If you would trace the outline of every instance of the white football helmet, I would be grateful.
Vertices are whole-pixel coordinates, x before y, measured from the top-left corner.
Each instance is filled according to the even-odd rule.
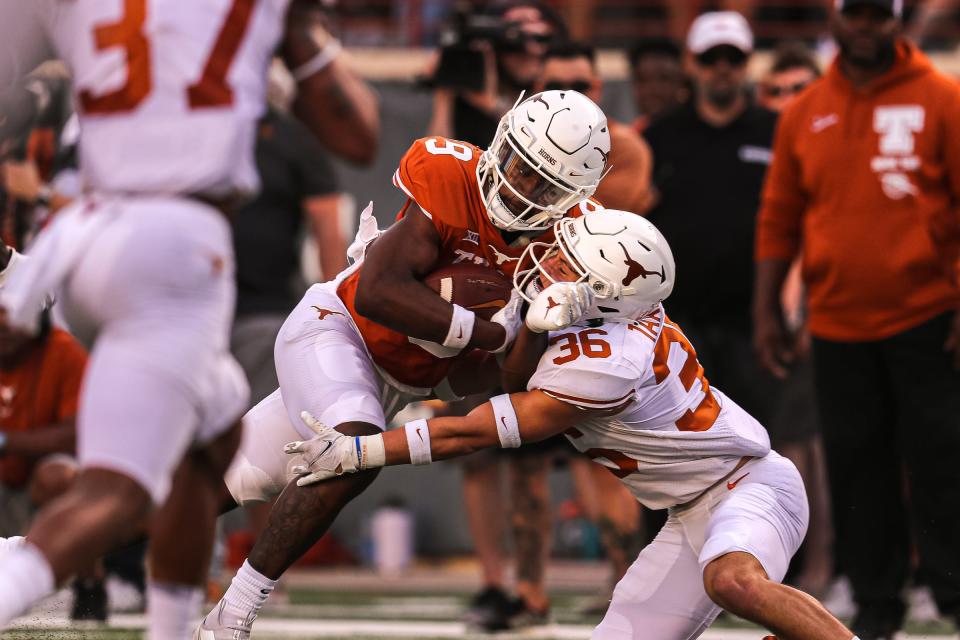
[[[582,315],[583,319],[600,317],[638,319],[656,310],[662,301],[670,295],[675,281],[675,263],[668,243],[656,227],[647,220],[630,212],[606,209],[600,209],[582,216],[558,220],[554,226],[555,241],[551,243],[535,242],[530,244],[522,255],[514,277],[514,287],[529,303],[545,288],[555,282],[588,282],[595,295],[594,306]]]
[[[594,193],[605,171],[611,145],[606,117],[597,105],[584,95],[572,90],[552,90],[536,94],[517,104],[500,120],[493,142],[480,158],[476,171],[478,183],[490,220],[500,229],[515,231],[547,230],[554,220],[564,215],[570,208]]]

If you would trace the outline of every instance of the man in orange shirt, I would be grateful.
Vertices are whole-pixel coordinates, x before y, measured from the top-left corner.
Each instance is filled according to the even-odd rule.
[[[852,628],[864,640],[890,638],[901,626],[905,608],[899,593],[909,575],[911,532],[915,537],[920,566],[944,615],[960,617],[960,519],[956,507],[960,494],[960,435],[956,414],[960,375],[960,293],[946,240],[956,237],[960,176],[960,84],[938,72],[914,46],[900,37],[902,3],[898,0],[842,0],[830,21],[841,52],[825,77],[812,85],[787,108],[780,121],[758,221],[754,312],[755,346],[765,367],[781,376],[794,358],[795,346],[784,326],[778,295],[792,259],[802,248],[816,382],[834,508],[837,554],[851,580],[859,611]],[[903,468],[909,483],[909,503],[904,503]]]
[[[0,534],[5,538],[25,533],[35,510],[64,492],[76,478],[77,466],[74,460],[78,396],[87,360],[86,350],[66,332],[50,326],[49,315],[45,312],[40,333],[35,336],[12,330],[5,323],[0,325],[0,514]],[[106,620],[107,602],[102,576],[98,576],[91,570],[74,582],[74,602],[71,618],[75,620]],[[9,248],[3,247],[2,253],[9,253]]]

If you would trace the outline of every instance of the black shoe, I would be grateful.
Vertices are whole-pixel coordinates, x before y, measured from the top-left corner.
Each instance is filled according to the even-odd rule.
[[[851,625],[851,629],[857,636],[861,640],[893,640],[895,635],[901,629],[901,624],[897,621],[886,618],[881,618],[858,614]]]
[[[897,632],[902,628],[906,613],[906,604],[898,598],[890,598],[879,601],[873,601],[866,603],[858,603],[858,610],[851,625],[851,630],[856,633],[860,640],[892,640]]]
[[[486,631],[492,632],[546,625],[550,622],[549,608],[541,611],[530,608],[522,598],[516,597],[510,599],[507,609],[502,616],[493,619],[484,627]]]
[[[464,622],[470,627],[482,629],[488,628],[492,621],[501,619],[507,615],[510,609],[511,601],[507,593],[498,587],[488,586],[473,597],[468,608],[463,617]]]
[[[107,622],[107,595],[104,581],[96,578],[77,578],[73,584],[74,601],[71,613],[71,621],[88,621]]]

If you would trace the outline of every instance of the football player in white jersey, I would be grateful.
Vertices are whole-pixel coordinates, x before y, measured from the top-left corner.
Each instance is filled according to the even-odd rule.
[[[808,511],[804,488],[794,465],[771,449],[765,429],[726,395],[709,385],[691,344],[666,315],[662,303],[672,290],[675,264],[665,238],[647,221],[626,211],[600,210],[584,217],[557,221],[553,244],[534,243],[526,250],[515,279],[517,293],[530,302],[525,325],[504,368],[524,373],[526,391],[497,396],[466,416],[412,421],[402,430],[371,436],[346,438],[306,413],[302,419],[319,435],[311,440],[289,443],[287,452],[314,462],[293,468],[301,484],[389,464],[424,464],[493,446],[512,447],[564,433],[574,446],[618,475],[641,502],[652,508],[669,508],[669,521],[616,586],[610,607],[591,637],[606,640],[682,640],[698,637],[724,609],[768,628],[782,640],[850,640],[855,636],[810,596],[780,583],[807,529]],[[566,301],[574,290],[589,290],[596,300],[582,316]]]
[[[19,41],[43,41],[70,69],[83,139],[79,158],[84,195],[57,215],[7,279],[2,296],[2,322],[28,330],[49,293],[55,293],[72,329],[94,342],[80,400],[77,451],[82,470],[73,489],[39,513],[23,544],[0,557],[0,628],[49,593],[85,563],[150,528],[149,639],[184,640],[200,610],[222,478],[240,442],[240,416],[247,405],[246,380],[227,349],[234,301],[233,251],[227,212],[259,187],[253,153],[256,124],[265,107],[266,71],[286,29],[281,51],[300,83],[299,114],[318,132],[362,116],[365,131],[376,130],[376,114],[339,114],[342,105],[330,99],[311,106],[310,96],[325,95],[338,66],[335,43],[320,43],[309,19],[311,0],[194,0],[186,3],[155,0],[36,0],[28,3],[0,1],[0,36],[12,29],[31,34]],[[6,96],[44,52],[25,47],[0,60],[0,92]],[[362,161],[373,145],[362,151],[347,146],[339,151]]]

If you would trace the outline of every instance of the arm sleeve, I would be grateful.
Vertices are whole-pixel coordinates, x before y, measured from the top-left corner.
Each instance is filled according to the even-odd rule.
[[[616,357],[600,358],[591,358],[584,355],[569,361],[570,351],[562,346],[564,342],[551,340],[552,344],[543,355],[536,371],[528,383],[528,390],[539,390],[554,398],[586,410],[607,410],[620,408],[631,402],[635,395],[635,385],[639,373]],[[575,334],[566,332],[565,336]]]
[[[53,346],[60,351],[58,362],[60,379],[59,392],[57,403],[57,422],[64,421],[77,416],[81,384],[87,361],[87,354],[81,345],[73,338],[64,332],[55,329],[60,335],[55,337],[59,342]]]
[[[792,260],[799,250],[802,216],[808,202],[801,186],[801,174],[799,160],[794,148],[794,139],[798,128],[796,110],[788,108],[778,123],[774,137],[773,159],[766,176],[761,198],[761,208],[757,218],[757,227],[755,253],[756,260],[777,259]]]

